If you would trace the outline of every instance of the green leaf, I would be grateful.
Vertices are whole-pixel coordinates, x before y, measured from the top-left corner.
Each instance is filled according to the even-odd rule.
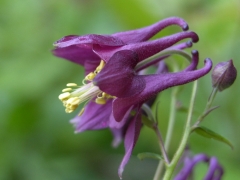
[[[150,158],[159,160],[163,160],[162,156],[161,156],[158,154],[147,152],[143,152],[145,153],[140,153],[136,156],[141,160],[142,160],[146,158]]]
[[[209,129],[205,127],[201,126],[202,127],[198,126],[196,128],[195,126],[192,130],[192,132],[194,131],[198,134],[204,137],[208,138],[212,139],[211,138],[224,143],[228,145],[233,149],[233,146],[230,141],[225,138],[224,137]]]

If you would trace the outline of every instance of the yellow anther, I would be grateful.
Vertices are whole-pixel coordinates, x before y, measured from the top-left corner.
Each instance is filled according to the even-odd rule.
[[[68,99],[69,98],[71,94],[69,92],[65,92],[65,93],[60,94],[58,98],[62,101]]]
[[[103,92],[97,97],[99,97],[107,99],[112,98],[114,97],[104,92]]]
[[[82,108],[79,114],[77,115],[80,116],[84,113],[85,109],[86,108]]]
[[[69,98],[66,102],[66,107],[72,107],[70,106],[78,105],[80,101],[80,98],[78,97],[73,97]]]
[[[96,97],[95,102],[98,104],[106,104],[106,102],[109,98],[113,98],[113,96],[107,94],[102,92],[99,88],[99,87],[94,85],[92,81],[98,73],[102,70],[105,65],[105,63],[102,59],[99,65],[95,70],[96,71],[91,72],[84,78],[82,86],[79,86],[75,83],[68,83],[66,88],[62,90],[63,93],[59,95],[59,99],[62,101],[65,108],[66,113],[70,113],[74,111],[81,103],[86,102],[85,104],[91,100],[91,99]],[[84,109],[84,108],[80,111],[79,116],[83,115]],[[74,88],[74,87],[78,87],[79,88]]]
[[[66,114],[67,113],[70,113],[74,111],[75,110],[65,109]]]
[[[102,93],[102,97],[106,98],[110,98],[111,96],[108,94],[104,92]]]
[[[67,92],[72,91],[72,88],[66,88],[61,91],[63,92]]]
[[[103,68],[105,65],[105,63],[102,59],[100,63],[100,64],[96,69],[94,72],[96,74],[100,72]]]
[[[65,86],[70,87],[76,87],[78,85],[75,83],[69,83]]]
[[[80,102],[80,98],[79,97],[75,97],[72,101],[71,104],[72,106],[77,105],[78,106]]]
[[[97,75],[95,74],[92,72],[90,73],[86,76],[84,80],[92,81],[95,77]]]
[[[95,100],[96,103],[101,105],[106,104],[106,99],[101,97],[97,97]]]

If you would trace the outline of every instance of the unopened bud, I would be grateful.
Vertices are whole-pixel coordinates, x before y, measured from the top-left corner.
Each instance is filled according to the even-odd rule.
[[[237,75],[237,71],[233,64],[232,60],[228,60],[230,61],[222,62],[218,63],[214,68],[212,72],[212,83],[213,87],[216,87],[219,91],[223,91],[225,89],[229,87],[233,84],[235,80]]]

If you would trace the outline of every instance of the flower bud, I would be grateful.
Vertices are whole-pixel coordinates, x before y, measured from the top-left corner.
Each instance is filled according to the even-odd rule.
[[[237,71],[233,64],[233,62],[232,60],[228,60],[230,61],[222,62],[218,63],[214,68],[212,72],[212,83],[213,87],[216,87],[219,91],[223,91],[225,89],[229,87],[233,84],[235,80],[237,75]]]

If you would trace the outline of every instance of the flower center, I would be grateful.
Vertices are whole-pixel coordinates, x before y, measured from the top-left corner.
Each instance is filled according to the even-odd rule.
[[[95,71],[90,73],[86,75],[82,82],[83,86],[78,86],[77,84],[73,83],[68,83],[66,88],[62,90],[63,94],[60,94],[58,98],[62,101],[65,108],[66,113],[70,113],[74,111],[81,103],[86,102],[86,103],[90,100],[94,98],[95,98],[95,102],[98,104],[105,104],[107,100],[114,97],[106,93],[101,91],[98,87],[92,83],[92,81],[95,77],[102,69],[105,65],[105,61],[101,60],[100,64],[96,69]],[[79,115],[82,115],[84,111],[84,107],[80,112]]]

